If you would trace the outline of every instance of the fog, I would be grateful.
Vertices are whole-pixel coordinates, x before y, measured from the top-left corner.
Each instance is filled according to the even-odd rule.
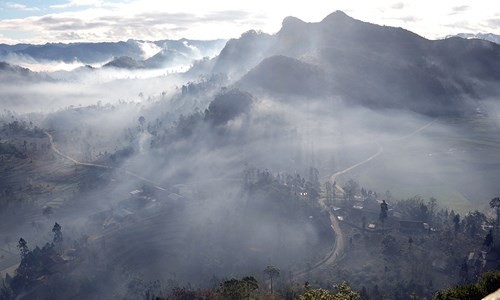
[[[9,184],[22,191],[26,185],[54,186],[50,192],[30,195],[29,203],[9,203],[0,213],[2,221],[12,227],[2,227],[0,244],[6,247],[22,236],[33,247],[51,240],[50,229],[56,221],[63,226],[66,246],[76,248],[85,243],[81,261],[75,270],[65,270],[73,282],[88,282],[89,287],[78,290],[81,298],[130,297],[130,283],[139,278],[145,281],[160,280],[165,287],[182,286],[206,287],[221,279],[251,274],[261,278],[263,269],[270,265],[279,267],[285,280],[293,280],[294,274],[309,268],[326,255],[335,239],[328,214],[320,211],[316,199],[303,198],[305,186],[335,181],[340,187],[353,178],[362,186],[396,201],[418,195],[437,198],[443,206],[462,212],[487,205],[486,201],[497,191],[498,173],[487,164],[500,164],[495,142],[488,141],[499,134],[500,107],[495,99],[474,99],[471,103],[479,103],[476,113],[457,116],[446,114],[424,114],[412,103],[410,108],[368,105],[354,101],[341,92],[283,93],[284,75],[265,78],[267,86],[280,87],[277,91],[256,87],[252,79],[214,74],[181,73],[190,66],[179,64],[173,67],[157,69],[122,69],[63,62],[16,62],[37,72],[2,75],[11,78],[0,83],[1,123],[5,131],[1,140],[21,147],[23,139],[40,140],[30,162],[16,165],[10,169],[2,190]],[[13,120],[43,129],[39,136],[20,135],[17,140],[9,125]],[[157,45],[144,42],[140,44],[145,60],[163,51]],[[54,138],[56,150],[52,149],[48,139],[49,134]],[[54,212],[41,215],[49,205]],[[24,78],[22,85],[11,83]],[[301,187],[293,182],[303,180]]]

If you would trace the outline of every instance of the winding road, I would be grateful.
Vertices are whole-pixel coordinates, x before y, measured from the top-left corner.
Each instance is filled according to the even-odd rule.
[[[168,190],[162,187],[158,183],[127,170],[122,168],[109,166],[100,164],[81,162],[73,158],[62,153],[56,146],[52,135],[49,132],[45,131],[43,132],[48,136],[50,144],[52,151],[63,158],[72,162],[77,165],[92,167],[105,169],[116,170],[147,183],[151,184],[155,188],[164,191]]]
[[[341,230],[337,217],[330,211],[325,203],[325,199],[321,198],[319,201],[321,208],[328,211],[332,229],[335,233],[335,240],[333,248],[321,261],[306,270],[298,271],[292,274],[292,279],[297,280],[310,273],[311,272],[323,269],[331,265],[344,253],[347,243],[345,234]],[[51,150],[61,157],[77,165],[99,168],[119,171],[125,174],[150,184],[159,190],[166,191],[166,189],[162,187],[157,183],[149,179],[122,168],[109,166],[100,164],[82,162],[62,153],[56,146],[53,136],[48,131],[43,131],[48,138],[50,143]],[[343,175],[373,160],[383,153],[384,149],[382,145],[377,142],[378,149],[376,153],[363,160],[331,175],[330,180],[334,183],[339,175]],[[411,137],[426,129],[436,121],[432,119],[432,121],[410,133],[407,135],[389,140],[390,141],[400,141]],[[343,189],[336,184],[336,188],[343,193],[344,193]]]
[[[299,271],[292,274],[292,279],[295,280],[301,279],[305,275],[311,272],[323,269],[331,265],[344,253],[347,243],[347,238],[341,229],[337,218],[325,204],[325,199],[321,198],[318,202],[323,210],[326,210],[329,214],[332,229],[335,233],[335,240],[333,248],[325,257],[325,258],[313,266],[305,270]],[[377,141],[378,151],[366,159],[335,173],[330,176],[330,182],[335,182],[338,176],[345,174],[371,161],[381,155],[384,150],[383,146]],[[432,125],[437,119],[433,119],[432,121],[404,136],[387,140],[387,142],[400,141],[414,136]],[[339,185],[335,185],[338,190],[343,193],[345,192]]]
[[[365,164],[379,156],[379,155],[383,153],[383,148],[381,144],[377,142],[378,150],[377,152],[368,158],[349,167],[343,170],[337,172],[332,175],[331,174],[330,180],[332,183],[336,181],[336,177],[340,175],[344,174],[360,166]],[[337,189],[343,193],[344,193],[344,191],[341,186],[335,185]]]

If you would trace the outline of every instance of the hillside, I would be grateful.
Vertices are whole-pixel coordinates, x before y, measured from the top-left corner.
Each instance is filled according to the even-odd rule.
[[[230,40],[217,59],[213,68],[214,72],[225,72],[236,78],[242,77],[239,84],[249,89],[264,90],[270,93],[283,93],[283,86],[289,87],[296,86],[287,69],[296,67],[278,68],[270,67],[280,63],[284,56],[291,58],[290,62],[295,65],[298,61],[316,66],[302,76],[309,78],[321,78],[312,91],[303,96],[332,95],[342,97],[346,102],[365,105],[374,108],[403,108],[430,115],[464,114],[475,110],[477,99],[497,94],[499,74],[500,62],[497,58],[500,52],[500,45],[481,40],[467,40],[455,37],[443,40],[428,40],[404,29],[371,24],[354,19],[342,12],[336,11],[317,23],[307,23],[293,17],[285,18],[281,30],[275,35],[253,33],[243,35],[240,39]],[[295,95],[295,89],[286,89],[286,94]],[[262,83],[262,78],[274,78],[271,82]]]

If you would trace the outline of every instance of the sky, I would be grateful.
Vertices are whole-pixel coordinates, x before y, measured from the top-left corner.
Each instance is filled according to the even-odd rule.
[[[209,1],[191,0],[170,1],[136,0],[48,0],[6,1],[0,0],[0,43],[14,44],[21,43],[78,42],[121,41],[130,39],[149,40],[174,39],[184,38],[195,39],[238,38],[243,32],[253,29],[271,33],[277,32],[280,28],[282,20],[287,16],[295,16],[307,22],[318,22],[331,12],[342,10],[352,17],[368,22],[383,25],[402,27],[430,39],[436,39],[459,33],[491,33],[500,35],[500,2],[489,0],[429,0],[411,1],[383,0],[340,0],[332,1],[318,0],[296,1],[244,0],[213,0]]]

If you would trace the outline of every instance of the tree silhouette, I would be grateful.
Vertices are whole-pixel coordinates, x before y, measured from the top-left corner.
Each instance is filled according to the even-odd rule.
[[[462,221],[464,224],[464,231],[469,234],[471,238],[474,238],[482,224],[486,222],[486,218],[485,215],[480,212],[476,210],[474,212],[470,212],[466,215]]]
[[[231,278],[233,279],[223,281],[220,285],[218,291],[223,297],[223,299],[240,300],[243,296],[243,283],[235,278]]]
[[[253,291],[258,289],[259,288],[257,280],[252,276],[247,276],[242,278],[241,283],[242,281],[245,287],[246,294],[246,298],[249,299],[250,299],[250,293]]]
[[[497,231],[500,223],[500,197],[494,197],[490,202],[490,206],[491,208],[495,208],[496,212],[497,219],[496,220],[496,225]]]
[[[453,216],[454,229],[455,235],[457,234],[460,228],[460,216],[461,215],[457,214]]]
[[[61,231],[62,227],[56,222],[54,226],[53,227],[52,231],[54,234],[53,242],[57,244],[62,242],[63,240],[63,236]]]
[[[490,229],[488,234],[487,234],[483,243],[486,247],[490,247],[492,245],[493,241],[493,237],[492,230]]]
[[[380,205],[381,208],[380,213],[380,217],[379,215],[380,221],[381,221],[384,228],[385,228],[385,219],[387,219],[388,213],[388,206],[384,199],[383,201]]]
[[[29,253],[29,249],[27,245],[27,242],[22,238],[21,237],[18,243],[17,247],[20,251],[21,255],[21,258],[23,258]]]
[[[144,116],[140,116],[138,119],[139,125],[140,123],[139,130],[142,131],[144,130],[144,125],[146,120]]]
[[[273,266],[267,266],[264,272],[270,279],[271,283],[271,294],[273,294],[273,278],[278,277],[280,274],[280,270],[277,268]]]
[[[325,187],[326,192],[326,196],[327,200],[331,200],[333,198],[332,195],[332,184],[328,181],[326,181],[324,185]]]

